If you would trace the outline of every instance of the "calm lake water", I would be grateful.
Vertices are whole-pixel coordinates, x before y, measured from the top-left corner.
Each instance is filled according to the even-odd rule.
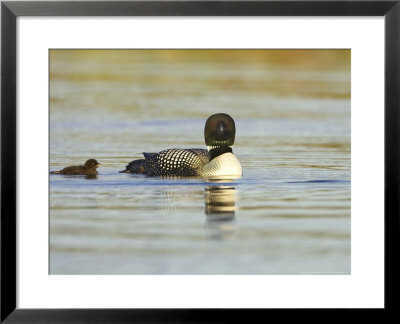
[[[96,158],[102,165],[96,179],[87,179],[83,176],[50,175],[50,274],[350,274],[351,238],[351,166],[350,51],[139,51],[72,51],[52,50],[50,54],[50,170],[58,170],[69,165],[83,164],[88,158]],[[142,157],[141,152],[156,152],[168,148],[205,148],[203,133],[205,120],[213,113],[226,112],[235,119],[237,132],[233,150],[243,166],[243,177],[235,180],[213,181],[199,178],[183,179],[166,179],[118,173],[131,160]]]

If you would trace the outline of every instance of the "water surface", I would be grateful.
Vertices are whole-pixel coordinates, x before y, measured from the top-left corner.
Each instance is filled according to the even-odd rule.
[[[350,274],[351,143],[350,130],[350,51],[70,51],[52,50],[50,56],[50,170],[57,170],[69,165],[81,164],[91,157],[103,164],[96,179],[88,179],[83,176],[50,175],[50,274]],[[141,152],[155,152],[168,148],[205,148],[203,134],[206,117],[219,112],[229,113],[235,120],[237,131],[234,152],[242,163],[243,178],[224,181],[196,178],[185,179],[179,178],[169,179],[117,173],[133,159],[142,157]]]

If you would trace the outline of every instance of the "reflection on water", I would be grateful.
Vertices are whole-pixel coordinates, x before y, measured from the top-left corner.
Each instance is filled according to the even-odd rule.
[[[236,199],[235,192],[235,188],[233,187],[222,185],[210,186],[205,188],[205,212],[207,220],[206,225],[210,238],[215,239],[222,239],[232,233],[235,229],[235,213],[236,207],[235,203]]]
[[[73,51],[51,50],[50,67],[50,171],[78,164],[89,156],[102,163],[97,177],[50,175],[50,274],[263,274],[350,273],[351,142],[350,115],[350,51],[335,50],[307,51],[222,50],[154,51]],[[157,152],[167,148],[205,148],[203,130],[206,117],[219,112],[226,112],[235,119],[237,132],[233,151],[242,164],[243,177],[238,179],[160,178],[118,173],[128,162],[142,157],[142,152]]]
[[[207,216],[207,219],[211,221],[226,220],[226,219],[230,220],[234,219],[235,215],[235,187],[219,186],[210,186],[205,189],[205,212]]]

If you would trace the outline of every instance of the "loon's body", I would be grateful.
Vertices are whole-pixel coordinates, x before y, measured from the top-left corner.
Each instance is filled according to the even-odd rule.
[[[209,117],[205,126],[205,139],[208,149],[193,148],[191,149],[170,149],[164,150],[158,153],[143,153],[144,159],[135,160],[129,163],[121,173],[126,173],[145,174],[151,176],[202,176],[206,177],[219,176],[225,176],[238,177],[242,176],[242,169],[239,161],[232,152],[232,146],[234,141],[235,131],[235,125],[233,120],[229,115],[223,114],[216,114]]]

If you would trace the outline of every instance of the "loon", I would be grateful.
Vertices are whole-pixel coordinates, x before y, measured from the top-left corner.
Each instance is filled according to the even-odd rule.
[[[192,176],[213,177],[242,177],[242,168],[239,161],[232,152],[235,136],[235,123],[230,115],[222,113],[218,113],[209,117],[206,122],[204,132],[205,141],[207,149],[194,148],[188,149],[180,149],[176,148],[164,150],[158,153],[143,153],[144,159],[134,160],[127,165],[125,170],[120,171],[120,173],[126,173],[143,174],[151,176],[179,176],[188,177]]]
[[[50,172],[50,174],[54,174],[75,175],[97,175],[99,171],[95,170],[101,165],[94,159],[90,159],[86,161],[84,165],[72,166],[66,167],[63,169],[58,171],[54,171]]]

